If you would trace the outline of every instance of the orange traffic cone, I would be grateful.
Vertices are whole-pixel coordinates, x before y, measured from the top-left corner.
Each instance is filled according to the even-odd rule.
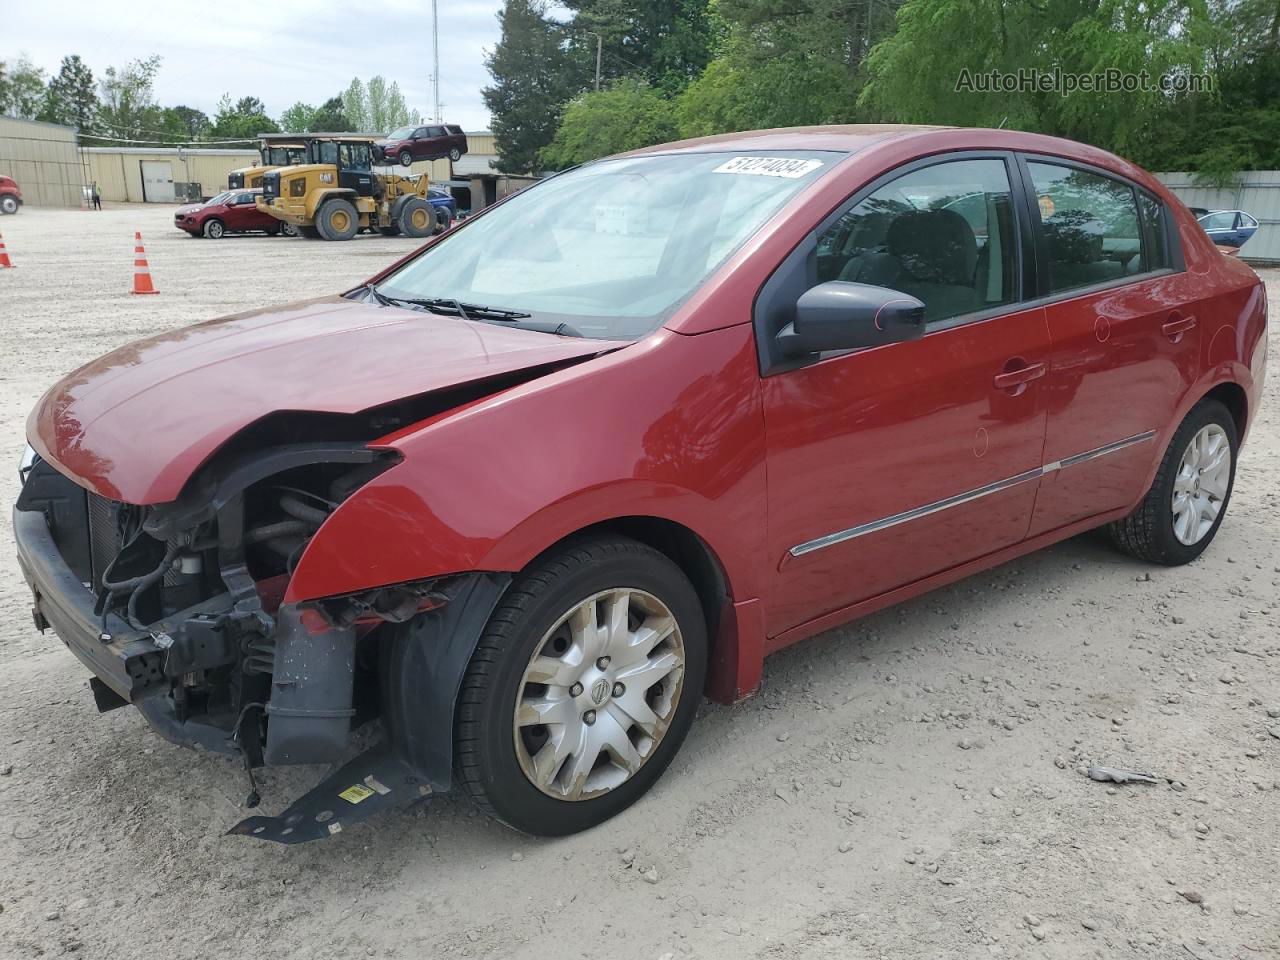
[[[0,235],[0,268],[14,268],[15,266],[11,261],[8,255],[3,239],[2,235]]]
[[[156,294],[160,291],[155,289],[152,283],[148,264],[142,242],[140,232],[135,232],[135,255],[133,288],[131,292],[136,295],[141,294]]]

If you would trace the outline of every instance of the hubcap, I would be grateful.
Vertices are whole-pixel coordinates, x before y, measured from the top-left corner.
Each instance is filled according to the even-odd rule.
[[[350,226],[350,219],[345,211],[335,211],[331,217],[331,223],[334,228],[339,231],[344,231]]]
[[[641,590],[618,588],[590,596],[564,614],[538,644],[520,683],[514,718],[514,740],[519,763],[528,780],[543,793],[560,800],[584,800],[607,793],[632,777],[654,752],[669,728],[682,691],[685,656],[680,630],[670,610],[657,598]]]
[[[428,220],[426,211],[422,210],[415,210],[412,215],[412,220],[413,224],[416,229],[422,229],[426,227]]]
[[[1184,451],[1175,479],[1172,498],[1173,530],[1178,540],[1188,546],[1198,543],[1212,528],[1220,513],[1227,494],[1231,470],[1231,454],[1230,443],[1225,431],[1218,424],[1208,424],[1195,434]]]

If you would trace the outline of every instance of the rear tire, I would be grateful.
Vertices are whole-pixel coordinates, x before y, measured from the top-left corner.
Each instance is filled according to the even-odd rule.
[[[287,237],[299,237],[298,229],[296,226],[286,221],[281,221],[280,230],[280,234]]]
[[[1170,566],[1181,565],[1196,559],[1212,542],[1224,518],[1233,488],[1239,434],[1233,417],[1220,401],[1205,399],[1196,405],[1181,423],[1170,442],[1148,493],[1129,516],[1108,525],[1107,532],[1116,547],[1140,560]]]
[[[225,234],[225,227],[222,221],[215,218],[211,218],[203,225],[203,237],[211,239],[221,239]]]
[[[595,537],[570,544],[535,561],[510,587],[483,632],[463,680],[455,716],[455,755],[458,779],[482,810],[520,831],[543,836],[563,835],[591,828],[627,808],[651,787],[672,760],[694,719],[705,677],[707,650],[705,619],[695,591],[683,572],[667,557],[645,544],[619,537]],[[547,675],[547,683],[529,680],[530,675]]]
[[[397,220],[399,228],[404,235],[414,238],[423,238],[431,236],[436,226],[436,219],[431,203],[419,196],[408,198],[401,207],[398,213]]]
[[[348,200],[338,197],[324,202],[316,215],[316,228],[323,239],[331,241],[344,241],[353,238],[360,229],[360,218],[355,206]]]

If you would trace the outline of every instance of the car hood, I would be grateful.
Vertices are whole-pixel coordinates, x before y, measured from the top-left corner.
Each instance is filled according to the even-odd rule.
[[[205,204],[189,204],[178,207],[175,212],[175,216],[180,215],[186,216],[191,215],[205,208]]]
[[[563,337],[398,308],[359,303],[336,296],[237,315],[184,328],[127,345],[84,366],[54,385],[41,399],[28,420],[28,439],[39,454],[75,481],[105,497],[140,504],[167,502],[178,496],[188,478],[218,448],[246,426],[278,410],[351,414],[396,401],[521,371],[585,358],[623,346],[622,342]]]

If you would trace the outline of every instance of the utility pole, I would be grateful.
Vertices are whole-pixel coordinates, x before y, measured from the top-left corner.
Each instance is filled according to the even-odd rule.
[[[602,34],[595,34],[597,41],[594,84],[594,88],[597,93],[600,89],[601,75],[602,39]]]
[[[442,122],[442,118],[440,98],[439,40],[438,31],[438,0],[432,0],[433,69],[434,120],[437,124]]]

